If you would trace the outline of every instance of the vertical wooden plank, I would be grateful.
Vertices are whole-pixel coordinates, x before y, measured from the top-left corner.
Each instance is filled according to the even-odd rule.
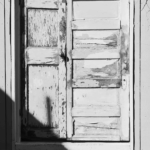
[[[130,80],[129,84],[130,88],[129,89],[130,94],[129,95],[130,100],[129,103],[130,107],[129,105],[130,109],[129,111],[130,115],[129,120],[130,124],[129,129],[130,127],[130,131],[129,133],[131,145],[131,149],[134,149],[134,130],[133,132],[134,128],[134,115],[133,117],[134,113],[134,101],[133,96],[134,98],[133,94],[134,96],[134,86],[133,88],[134,84],[133,86],[134,82],[133,84],[134,78],[134,68],[133,64],[134,64],[133,60],[134,56],[133,53],[134,55],[134,39],[133,35],[134,29],[134,4],[133,0],[130,0],[129,3],[129,12],[130,12],[129,16],[130,14],[129,19],[129,29],[130,41],[129,45],[130,49],[129,47],[130,51],[130,77],[129,82]]]
[[[150,94],[150,72],[149,68],[150,60],[150,50],[149,52],[150,44],[150,7],[149,9],[150,4],[150,0],[141,0],[141,55],[140,53],[141,61],[141,149],[144,150],[148,150],[150,146],[150,141],[149,143],[150,135],[150,127],[149,129],[150,123],[150,100],[149,102]]]
[[[12,90],[11,96],[12,100],[12,116],[11,114],[12,118],[12,150],[15,150],[16,133],[16,117],[17,119],[16,114],[17,114],[16,111],[15,107],[16,109],[15,103],[16,105],[15,100],[15,49],[16,51],[15,46],[15,19],[16,17],[15,12],[16,14],[15,10],[18,10],[14,8],[18,8],[15,6],[18,6],[17,0],[15,1],[16,0],[12,0],[11,3],[11,19],[12,17],[11,22],[11,53],[12,57],[11,55],[12,61],[12,70],[11,74],[12,80],[11,82],[12,86],[11,84]]]
[[[120,95],[121,113],[121,140],[128,141],[129,141],[130,137],[129,131],[130,127],[129,121],[129,117],[131,117],[129,111],[129,109],[133,110],[133,108],[130,108],[130,103],[132,103],[132,100],[130,100],[129,92],[133,92],[129,90],[131,89],[132,90],[130,86],[130,76],[133,76],[130,66],[130,61],[132,61],[130,58],[130,52],[132,52],[132,50],[130,48],[130,44],[129,25],[129,1],[123,0],[121,0],[121,12],[120,16],[121,20],[121,40],[120,38],[121,45],[121,49],[120,56],[121,54],[122,72],[122,87],[120,90]]]
[[[72,121],[71,111],[72,105],[72,32],[71,28],[72,14],[72,0],[68,0],[67,3],[68,10],[67,13],[67,56],[69,59],[68,63],[67,64],[67,137],[70,138],[72,137],[73,130],[72,125],[73,122]]]
[[[122,80],[122,87],[120,89],[120,95],[119,100],[120,98],[121,115],[120,121],[121,123],[121,128],[120,126],[121,130],[120,132],[121,136],[121,140],[124,141],[129,141],[129,114],[130,116],[129,109],[129,87],[130,89],[129,78],[131,76],[125,76],[127,77],[123,77]]]
[[[5,38],[6,42],[5,40],[6,56],[6,127],[7,145],[6,143],[7,150],[11,150],[12,146],[11,144],[12,142],[12,114],[11,116],[12,112],[12,108],[11,91],[11,80],[12,82],[11,73],[11,57],[10,40],[10,1],[6,0],[5,3]]]
[[[135,16],[135,22],[134,39],[134,61],[135,59],[134,66],[135,70],[133,71],[135,72],[134,75],[135,79],[134,80],[134,93],[135,91],[134,98],[134,104],[135,112],[134,110],[135,116],[134,114],[135,119],[134,124],[134,134],[135,132],[134,138],[135,146],[135,150],[141,150],[141,0],[135,0],[134,4]]]
[[[4,17],[5,13],[5,5],[4,0],[0,0],[0,19],[1,17],[0,22],[0,121],[1,119],[0,128],[0,145],[1,149],[6,149],[6,115],[5,113],[6,109],[5,111],[6,106],[5,99],[5,15]]]
[[[61,57],[60,59],[59,66],[59,105],[58,103],[59,109],[59,126],[60,134],[60,138],[66,138],[66,105],[67,107],[66,102],[66,64],[65,60]],[[63,0],[59,0],[59,11],[58,9],[59,17],[59,43],[60,55],[66,54],[66,4]]]

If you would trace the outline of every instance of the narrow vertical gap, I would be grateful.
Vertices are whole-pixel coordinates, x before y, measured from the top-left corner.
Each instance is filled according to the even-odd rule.
[[[139,150],[141,150],[142,149],[141,144],[141,0],[139,0],[139,62],[140,60],[139,65],[139,131],[140,129],[139,133],[139,137],[140,139],[139,138],[140,144],[139,142],[140,148]]]

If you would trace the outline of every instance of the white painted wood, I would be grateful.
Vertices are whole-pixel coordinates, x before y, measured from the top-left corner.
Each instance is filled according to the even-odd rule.
[[[74,1],[73,4],[73,20],[84,19],[93,18],[91,19],[100,18],[118,18],[119,16],[119,1]]]
[[[58,9],[58,0],[26,0],[26,7],[41,8],[47,8],[52,7],[50,8]]]
[[[28,124],[32,126],[33,127],[47,127],[56,128],[58,125],[58,67],[52,66],[29,66],[28,69],[28,105],[29,113]],[[36,118],[37,121],[35,122],[36,121],[32,118]]]
[[[134,108],[130,108],[130,103],[133,103],[132,99],[130,99],[130,93],[133,91],[130,91],[130,87],[131,89],[132,87],[130,83],[130,80],[132,76],[132,70],[131,72],[127,71],[130,69],[125,69],[126,68],[124,62],[126,61],[122,61],[122,88],[120,88],[120,96],[121,114],[121,140],[125,141],[129,141],[130,137],[129,132],[129,130],[132,130],[130,124],[128,123],[132,120],[129,121],[130,115],[129,108],[131,112],[133,109]],[[122,51],[126,51],[128,54],[132,55],[133,52],[131,48],[129,43],[130,43],[129,39],[130,35],[129,30],[131,28],[129,22],[129,2],[127,1],[122,0],[121,3],[121,16],[120,14],[121,20],[121,28],[122,26],[121,33],[121,38],[122,36],[121,43],[121,53],[123,54],[124,52]],[[132,64],[133,63],[126,62],[126,64],[128,63],[130,67]],[[123,58],[124,60],[126,56],[124,55],[122,55],[122,60]],[[130,60],[132,61],[132,59],[128,56]],[[124,41],[123,39],[124,36]],[[132,67],[129,68],[131,69]],[[129,128],[130,126],[131,128]]]
[[[90,86],[95,87],[120,87],[121,85],[121,79],[73,79],[73,81],[72,86],[75,87],[92,87]]]
[[[119,96],[120,101],[121,115],[121,119],[120,117],[121,123],[121,140],[125,141],[129,141],[129,136],[130,138],[129,131],[129,125],[130,127],[129,123],[130,111],[129,113],[130,105],[129,100],[130,96],[129,93],[130,89],[129,91],[130,85],[129,76],[122,76],[122,81],[123,79],[122,84],[123,84],[121,88],[120,89],[120,98]]]
[[[67,56],[69,59],[69,61],[67,63],[67,138],[71,138],[73,133],[72,120],[71,112],[72,110],[72,60],[71,62],[72,56],[72,51],[71,53],[72,47],[72,32],[71,28],[72,14],[72,0],[68,0],[67,3]]]
[[[119,132],[120,123],[119,118],[96,118],[92,117],[88,118],[78,117],[80,118],[75,117],[74,120],[74,134],[73,138],[79,138],[79,139],[83,138],[83,139],[85,138],[86,140],[89,139],[92,141],[98,139],[96,140],[101,140],[103,141],[108,140],[108,141],[112,140],[113,141],[120,140],[120,130]]]
[[[30,47],[26,49],[26,63],[29,64],[34,64],[32,63],[37,64],[59,64],[59,56],[60,58],[59,49],[57,48],[45,48],[41,47],[41,48]]]
[[[117,47],[119,44],[119,39],[120,33],[119,35],[119,30],[109,30],[111,31],[107,30],[105,30],[100,31],[74,31],[73,34],[74,41],[73,42],[73,47],[74,49],[78,48],[95,49],[101,50],[102,49],[112,49],[117,48]]]
[[[100,105],[102,106],[93,106],[81,107],[83,106],[77,107],[73,107],[72,110],[72,116],[77,117],[77,116],[79,117],[83,116],[90,117],[88,116],[93,117],[97,116],[101,117],[99,116],[103,117],[106,116],[104,117],[112,116],[112,117],[116,116],[120,117],[121,113],[120,111],[120,107],[118,106],[104,105]]]
[[[118,69],[119,62],[120,61],[116,59],[113,59],[109,60],[74,60],[73,63],[73,78],[83,78],[81,79],[85,78],[88,79],[93,78],[97,79],[108,78],[119,78],[120,76],[119,67]]]
[[[81,141],[105,141],[110,142],[111,141],[116,142],[120,140],[120,136],[118,135],[101,135],[97,136],[93,135],[88,135],[87,137],[75,136],[73,136],[72,140],[74,141],[78,141],[76,140]],[[117,132],[116,130],[114,133]]]
[[[120,29],[120,20],[118,19],[96,19],[92,20],[94,19],[90,19],[86,20],[82,19],[80,20],[72,21],[72,29],[74,30],[81,29],[79,30],[84,29],[96,29],[94,30],[99,29]]]
[[[149,9],[150,1],[148,0],[141,0],[141,8],[139,9],[143,10],[141,12],[141,43],[140,60],[139,60],[141,72],[140,75],[141,80],[139,81],[141,86],[141,91],[140,95],[141,101],[140,105],[141,107],[141,128],[141,149],[146,150],[148,150],[150,145],[150,143],[148,139],[150,138],[150,133],[149,135],[150,129],[149,130],[150,122],[150,104],[149,100],[150,92],[150,81],[149,74],[150,76],[149,65],[150,53],[149,48],[150,44],[149,39],[150,41],[150,20]]]
[[[91,106],[108,105],[113,105],[111,106],[119,105],[119,90],[117,89],[110,89],[102,88],[99,89],[95,88],[97,89],[91,88],[93,89],[88,88],[90,89],[73,89],[73,105],[74,107],[81,106]]]
[[[141,10],[141,1],[137,0],[135,0],[133,6],[135,6],[135,14],[134,18],[135,18],[134,24],[135,22],[134,31],[134,42],[135,42],[134,46],[136,50],[134,53],[135,62],[134,65],[136,74],[134,74],[134,78],[135,82],[134,87],[134,114],[135,112],[134,119],[134,126],[133,124],[134,130],[134,139],[135,143],[134,148],[137,150],[141,150]]]
[[[101,47],[94,48],[94,46],[92,47],[90,49],[90,47],[86,49],[87,48],[81,48],[73,49],[72,52],[72,58],[75,59],[96,59],[103,58],[101,59],[112,58],[120,58],[120,50],[117,48],[111,48],[103,46],[100,48]]]
[[[73,5],[74,9],[73,11],[74,21],[72,22],[73,38],[73,49],[71,53],[74,59],[73,62],[73,86],[77,88],[73,90],[74,94],[79,94],[77,96],[80,102],[77,106],[73,105],[72,111],[73,119],[76,116],[84,116],[88,117],[88,115],[92,117],[94,115],[98,116],[100,110],[103,115],[103,108],[110,112],[105,106],[99,110],[95,108],[93,104],[96,98],[102,96],[95,93],[93,94],[95,99],[92,98],[87,94],[92,93],[92,89],[88,92],[82,94],[82,89],[77,93],[74,91],[81,87],[104,87],[115,86],[117,81],[105,80],[97,80],[100,79],[116,79],[122,78],[123,82],[118,81],[119,87],[119,93],[120,97],[118,97],[119,101],[118,108],[121,112],[119,115],[121,120],[120,131],[120,140],[129,141],[129,117],[131,113],[129,115],[129,88],[125,87],[130,84],[129,80],[126,79],[129,75],[129,69],[130,65],[128,60],[132,61],[132,59],[127,57],[130,56],[129,47],[129,1],[120,0],[121,6],[118,10],[122,11],[118,16],[118,20],[112,17],[108,19],[108,18],[97,17],[96,15],[106,15],[104,14],[96,14],[95,11],[97,6],[93,8],[89,6],[89,9],[83,4],[90,3],[101,3],[101,2],[77,1],[76,0]],[[113,55],[113,53],[108,53],[112,50],[110,49],[117,50],[118,48],[118,54]],[[81,6],[85,9],[80,10],[84,13],[81,14],[76,8]],[[80,140],[91,140],[91,138],[86,139],[80,136]],[[116,61],[118,61],[114,67],[110,66]],[[117,33],[117,36],[111,35],[112,30],[115,34]],[[115,57],[120,58],[120,60],[114,59],[109,59]],[[96,29],[105,29],[105,31],[99,31]],[[81,100],[86,99],[83,105]],[[77,140],[78,138],[74,136],[73,140]],[[114,29],[120,29],[116,33]],[[113,76],[108,70],[112,70]],[[90,104],[88,104],[90,98],[92,99]],[[113,41],[113,45],[108,45]],[[76,7],[74,4],[80,4]],[[109,65],[109,61],[113,61]],[[107,3],[104,0],[102,3]],[[89,11],[91,8],[94,11]],[[124,83],[124,78],[127,80]],[[112,115],[116,115],[114,114],[110,111]],[[123,100],[120,100],[122,96]],[[130,123],[130,129],[132,126]],[[95,140],[97,139],[92,136]],[[102,9],[97,11],[102,11]],[[109,12],[112,10],[110,8]],[[108,31],[107,29],[112,29]],[[86,105],[87,102],[88,108]],[[107,50],[107,52],[103,51]],[[104,52],[103,54],[100,52]],[[105,60],[105,58],[109,60]],[[107,82],[106,84],[103,82]],[[88,95],[88,99],[86,96]],[[112,57],[110,55],[112,54]]]
[[[25,35],[24,40],[25,48],[24,52],[25,56],[25,100],[23,110],[23,124],[28,127],[23,130],[26,130],[28,137],[24,137],[29,139],[38,138],[44,138],[66,138],[66,65],[64,56],[66,48],[66,4],[61,0],[58,1],[54,0],[43,1],[39,0],[36,2],[32,0],[25,3],[25,7],[24,11],[25,17]],[[41,129],[34,130],[35,126],[45,126]],[[29,131],[36,133],[30,136],[28,135]],[[34,122],[39,125],[33,126]],[[37,102],[37,105],[32,105]],[[54,5],[58,7],[55,9]],[[31,119],[32,121],[32,127],[31,124]]]
[[[67,109],[66,111],[67,103],[66,105],[67,101],[66,92],[67,88],[66,81],[66,63],[64,58],[60,57],[59,62],[59,105],[58,103],[59,111],[59,124],[60,138],[66,138],[67,131],[66,129],[67,119],[66,121]],[[60,54],[62,54],[62,52],[65,56],[66,52],[66,44],[67,40],[66,33],[66,24],[67,20],[66,13],[67,9],[66,7],[66,3],[65,3],[61,0],[59,0],[59,44]]]
[[[134,80],[135,78],[133,77],[134,71],[134,62],[132,61],[130,61],[130,67],[131,73],[129,81],[130,79],[130,89],[129,87],[130,93],[130,100],[131,100],[129,104],[131,109],[130,110],[130,126],[129,126],[131,133],[129,134],[131,143],[131,149],[134,149],[135,148],[134,141],[135,139],[134,138],[135,134],[133,133],[137,133],[135,131],[136,129],[134,127],[135,115],[134,115],[136,111],[134,111],[136,107],[134,107],[134,83],[132,83],[136,80]],[[128,18],[130,18],[129,23],[131,24],[129,24],[130,40],[130,51],[131,49],[130,56],[130,60],[133,60],[134,56],[134,43],[133,45],[134,41],[133,43],[134,39],[134,26],[133,26],[135,22],[134,23],[135,19],[134,21],[135,18],[134,13],[135,9],[134,11],[134,1],[130,1],[130,5],[129,9],[130,13],[130,17]]]
[[[94,117],[92,118],[88,117],[90,118],[77,117],[73,119],[75,120],[74,121],[79,124],[89,124],[90,127],[91,126],[93,125],[90,125],[90,123],[94,125],[93,126],[102,127],[107,128],[111,128],[118,129],[119,127],[119,118],[115,117],[117,118],[113,117],[115,118],[100,118]],[[95,126],[94,124],[95,122]]]

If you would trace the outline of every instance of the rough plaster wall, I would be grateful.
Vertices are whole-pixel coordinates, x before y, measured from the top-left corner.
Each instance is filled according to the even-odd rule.
[[[149,150],[150,148],[150,0],[141,0],[142,4],[141,2],[141,144],[142,150]]]

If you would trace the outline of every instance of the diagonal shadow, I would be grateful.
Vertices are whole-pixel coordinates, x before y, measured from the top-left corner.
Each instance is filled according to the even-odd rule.
[[[3,150],[12,150],[12,130],[13,132],[12,125],[13,121],[12,114],[12,110],[11,108],[15,105],[11,98],[4,92],[0,89],[0,121],[1,119],[0,126],[0,149]],[[57,141],[58,137],[55,133],[51,132],[52,136],[51,138],[36,138],[31,134],[28,135],[31,136],[27,138],[25,135],[23,139],[22,137],[22,143],[23,141],[38,142],[59,142],[59,149],[64,150],[68,150],[60,143],[62,142],[58,140]],[[32,120],[33,121],[40,126],[43,126],[43,124],[32,115],[30,113],[29,115]],[[49,124],[51,121],[50,116],[49,118]],[[49,112],[50,112],[50,110],[46,110]],[[40,147],[43,147],[44,149],[44,145]],[[48,109],[50,108],[49,106]],[[49,100],[48,98],[47,100]],[[24,134],[23,132],[22,134]],[[23,135],[22,136],[23,138]]]
[[[46,107],[44,109],[46,110],[45,119],[46,117],[45,123],[42,122],[37,119],[37,114],[40,114],[36,111],[38,111],[38,106],[34,111],[34,113],[36,113],[36,117],[35,114],[30,113],[29,110],[24,113],[24,114],[27,113],[27,124],[24,124],[22,120],[21,133],[22,137],[22,141],[56,141],[65,141],[65,139],[63,139],[59,138],[59,134],[60,134],[59,130],[58,119],[56,118],[54,118],[58,116],[57,114],[55,117],[56,111],[54,107],[53,107],[51,103],[52,103],[50,98],[48,95],[45,99],[46,103]],[[54,112],[55,110],[55,114]]]

